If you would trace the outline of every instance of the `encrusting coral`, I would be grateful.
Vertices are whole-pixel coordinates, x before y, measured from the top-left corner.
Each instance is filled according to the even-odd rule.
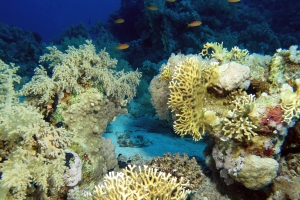
[[[183,182],[183,178],[178,181],[177,182],[177,178],[171,176],[171,174],[167,174],[162,172],[158,172],[158,169],[152,168],[147,166],[141,167],[139,166],[137,170],[135,166],[130,166],[129,164],[129,168],[124,170],[124,172],[120,172],[116,173],[112,172],[105,176],[104,180],[104,184],[96,186],[93,195],[95,199],[100,200],[109,200],[116,199],[120,200],[133,199],[160,199],[169,200],[173,199],[180,200],[184,200],[190,191],[185,189],[188,183],[184,184]]]
[[[189,158],[189,156],[184,153],[181,157],[179,153],[172,155],[169,152],[162,157],[156,157],[152,159],[149,165],[150,167],[159,169],[159,171],[169,174],[170,174],[174,177],[176,177],[178,181],[179,180],[183,177],[183,183],[189,183],[189,185],[185,187],[191,191],[195,191],[200,188],[201,188],[201,183],[204,179],[204,175],[201,168],[197,163],[195,157]]]

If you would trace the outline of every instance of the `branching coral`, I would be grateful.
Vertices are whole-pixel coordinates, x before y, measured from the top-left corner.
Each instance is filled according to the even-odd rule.
[[[226,55],[228,61],[229,60],[233,60],[241,62],[242,61],[246,58],[245,57],[249,55],[249,53],[247,49],[240,49],[236,46],[232,48],[230,52]]]
[[[171,81],[172,77],[171,67],[168,65],[164,66],[164,67],[160,76],[159,77],[160,79],[165,80],[169,82]]]
[[[175,68],[174,74],[171,81],[169,86],[170,90],[170,97],[168,103],[173,112],[176,116],[176,120],[174,123],[174,129],[176,133],[182,136],[188,134],[192,135],[193,139],[197,141],[197,140],[201,139],[205,131],[206,126],[214,125],[218,118],[210,111],[206,111],[204,107],[204,100],[206,93],[207,87],[217,83],[219,76],[219,72],[216,66],[209,67],[211,68],[206,67],[204,63],[199,63],[197,57],[189,57]]]
[[[226,136],[222,139],[226,140],[229,138],[234,138],[238,140],[243,140],[245,136],[249,141],[251,137],[258,135],[252,130],[258,128],[251,121],[248,116],[248,115],[251,111],[253,109],[254,101],[254,96],[252,95],[243,95],[245,96],[237,97],[233,102],[234,106],[233,110],[228,112],[226,118],[223,119],[222,133]]]
[[[119,172],[114,175],[114,172],[110,172],[109,175],[106,175],[104,180],[105,184],[101,185],[95,187],[95,199],[102,200],[107,200],[116,199],[120,200],[133,199],[160,199],[169,200],[174,199],[181,200],[186,199],[187,194],[191,191],[184,189],[189,184],[183,184],[183,179],[177,181],[177,179],[168,174],[162,172],[158,172],[158,169],[151,168],[147,166],[140,167],[135,171],[136,166],[129,166],[129,169],[125,169],[124,172]]]

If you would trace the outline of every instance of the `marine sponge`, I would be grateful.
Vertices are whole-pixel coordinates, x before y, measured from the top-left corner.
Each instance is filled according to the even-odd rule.
[[[222,64],[220,67],[220,78],[218,84],[219,87],[225,90],[230,91],[231,91],[238,88],[244,89],[248,89],[250,82],[248,79],[250,76],[250,68],[247,66],[240,64],[236,62],[228,62],[230,63]]]
[[[189,57],[181,63],[175,68],[174,73],[172,80],[169,85],[170,91],[170,96],[168,104],[172,111],[176,116],[176,120],[174,123],[174,128],[175,132],[181,136],[188,134],[192,135],[193,139],[196,141],[202,138],[205,131],[205,127],[213,125],[217,123],[217,118],[212,111],[206,111],[204,108],[204,99],[207,91],[207,87],[217,83],[219,76],[219,72],[216,66],[209,67],[211,68],[206,67],[204,63],[199,63],[197,57]]]
[[[133,199],[158,199],[169,200],[173,199],[180,200],[186,199],[187,194],[191,191],[185,190],[185,186],[189,184],[183,184],[183,179],[177,181],[177,179],[168,174],[162,172],[158,172],[158,169],[151,168],[147,166],[142,167],[138,167],[137,172],[135,170],[136,166],[130,166],[129,164],[129,169],[125,169],[124,172],[119,172],[115,174],[111,172],[107,175],[106,175],[104,180],[105,184],[96,186],[94,191],[95,195],[95,199],[100,200],[109,200],[116,199],[120,200]]]

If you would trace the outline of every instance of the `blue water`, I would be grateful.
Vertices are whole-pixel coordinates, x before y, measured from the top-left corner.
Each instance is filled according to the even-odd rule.
[[[44,42],[47,42],[54,37],[57,37],[61,31],[71,24],[76,24],[82,21],[89,28],[95,21],[99,20],[106,22],[109,16],[109,14],[115,11],[119,8],[121,0],[45,0],[0,0],[0,22],[10,25],[18,26],[26,30],[31,30],[39,33],[42,37]]]

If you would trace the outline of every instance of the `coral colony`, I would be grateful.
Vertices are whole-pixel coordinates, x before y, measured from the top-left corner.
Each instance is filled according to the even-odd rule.
[[[120,11],[111,15],[111,25],[95,24],[91,31],[98,38],[92,41],[83,25],[73,26],[69,29],[79,29],[77,37],[67,37],[72,31],[65,31],[55,45],[44,47],[27,31],[28,41],[36,40],[35,52],[28,63],[28,54],[13,55],[10,62],[8,55],[0,59],[0,199],[33,199],[142,200],[157,199],[161,200],[208,199],[216,200],[243,199],[296,200],[300,198],[300,52],[295,44],[287,48],[274,48],[280,41],[270,36],[259,48],[253,40],[241,45],[218,33],[212,37],[205,35],[212,32],[205,23],[210,22],[203,9],[203,21],[194,9],[203,3],[188,1],[146,1],[123,1]],[[134,124],[136,119],[147,114],[166,126],[172,127],[172,138],[189,139],[196,143],[200,140],[206,142],[205,161],[183,152],[174,154],[168,152],[149,161],[139,162],[135,159],[127,159],[121,154],[117,156],[111,139],[102,137],[110,123],[120,116],[128,113]],[[141,8],[137,13],[142,21],[133,22],[131,29],[141,33],[140,40],[125,34],[116,39],[121,31],[114,31],[130,22],[126,10],[129,6]],[[238,9],[239,0],[226,0],[218,5],[230,15]],[[0,26],[6,33],[23,31],[4,25]],[[8,41],[0,37],[1,45]],[[231,31],[227,29],[222,34],[227,35]],[[25,74],[26,62],[30,66]],[[147,59],[157,59],[157,64]],[[213,37],[219,41],[211,42]],[[126,59],[133,63],[133,68]],[[143,140],[143,135],[136,139]],[[181,34],[175,35],[176,30]]]

